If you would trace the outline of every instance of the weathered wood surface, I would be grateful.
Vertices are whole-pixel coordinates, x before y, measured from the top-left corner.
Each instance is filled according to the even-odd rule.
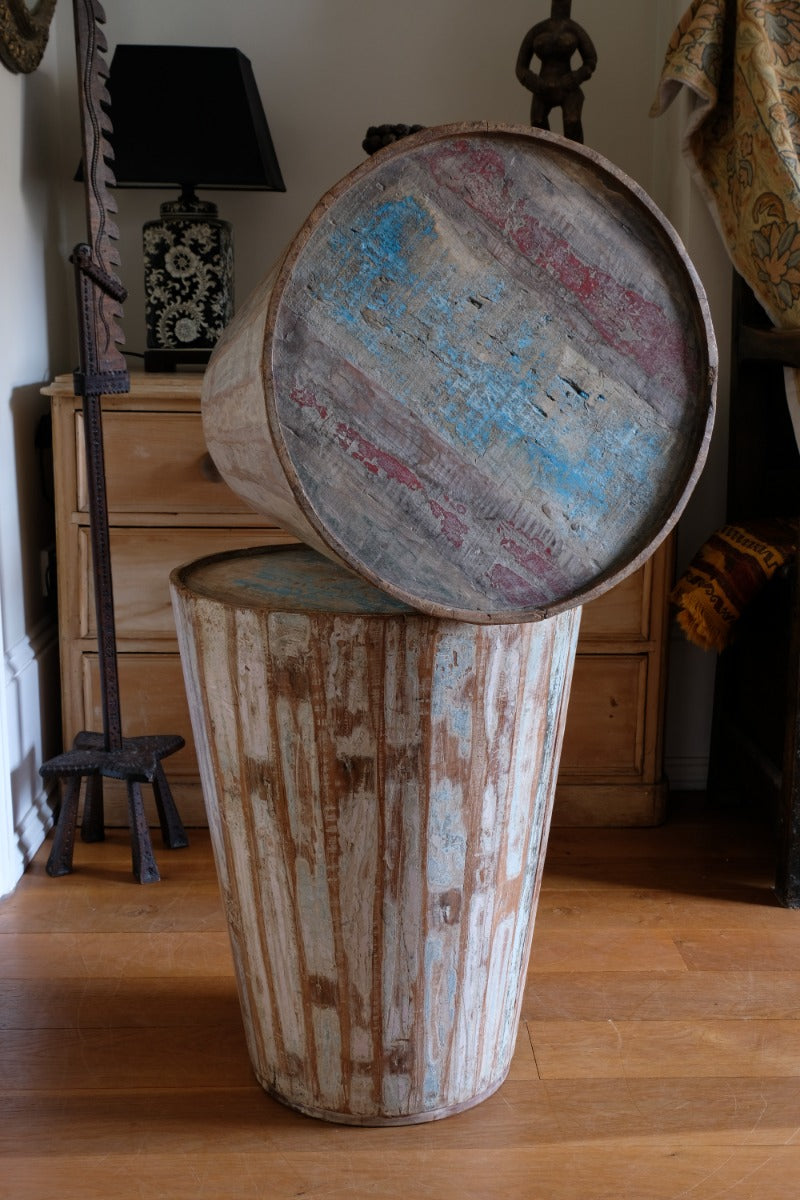
[[[205,376],[203,425],[211,455],[233,490],[312,546],[422,611],[474,621],[505,622],[540,617],[596,596],[644,560],[678,518],[705,457],[714,401],[717,355],[707,305],[696,273],[672,230],[638,186],[589,150],[536,129],[474,125],[427,130],[376,154],[321,199],[271,277],[250,298],[219,343]]]
[[[185,676],[252,1063],[262,1085],[283,1102],[312,1115],[352,1124],[401,1124],[432,1120],[476,1104],[503,1083],[514,1048],[564,724],[580,608],[541,622],[486,626],[438,619],[411,611],[306,548],[278,548],[209,558],[172,573],[172,586]]]

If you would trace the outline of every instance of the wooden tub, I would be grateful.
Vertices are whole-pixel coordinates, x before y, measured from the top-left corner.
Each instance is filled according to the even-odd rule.
[[[436,618],[413,611],[307,548],[275,547],[210,557],[172,573],[173,602],[214,850],[229,927],[250,1056],[259,1082],[280,1101],[311,1115],[350,1124],[387,1125],[431,1121],[476,1104],[503,1083],[514,1048],[552,804],[580,612],[578,608],[541,622],[485,626]]]
[[[202,417],[209,451],[226,481],[249,503],[325,555],[351,568],[383,590],[424,612],[471,621],[504,623],[533,619],[587,601],[637,567],[675,523],[703,463],[710,431],[716,376],[716,352],[704,291],[675,233],[639,187],[595,153],[559,137],[528,128],[470,125],[427,130],[378,153],[337,184],[314,209],[277,268],[240,311],[217,346],[205,376]]]

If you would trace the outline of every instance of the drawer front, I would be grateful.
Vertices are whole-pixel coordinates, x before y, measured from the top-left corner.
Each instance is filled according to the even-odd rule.
[[[179,654],[123,654],[118,655],[121,712],[124,736],[179,734],[185,739],[187,745],[164,762],[170,779],[197,779],[198,770]],[[102,713],[98,656],[95,652],[82,655],[82,682],[87,728],[102,729]]]
[[[178,512],[239,513],[252,511],[221,479],[211,466],[203,436],[200,413],[111,411],[103,413],[103,434],[107,484],[108,507],[110,512]],[[77,509],[88,512],[88,496],[83,444],[83,416],[78,412],[76,436]]]
[[[640,777],[643,767],[644,727],[648,659],[646,655],[577,655],[568,711],[560,774],[562,778],[599,780],[607,776]]]
[[[643,566],[600,597],[584,606],[580,630],[580,641],[585,642],[601,640],[646,640],[649,636],[649,614],[652,584],[652,562],[648,561]]]
[[[647,656],[593,656],[577,657],[559,778],[565,784],[585,781],[597,784],[607,777],[636,779],[641,776]],[[187,745],[164,763],[171,781],[187,783],[198,779],[197,761],[179,654],[122,654],[118,656],[123,731],[126,736],[180,733]],[[82,655],[85,728],[101,729],[102,721],[98,658],[95,652]]]
[[[296,540],[276,529],[174,528],[117,527],[110,530],[115,620],[118,639],[175,638],[176,634],[169,591],[169,574],[175,567],[207,555],[229,550],[271,544],[287,544]],[[97,633],[91,572],[91,548],[89,530],[82,527],[78,532],[80,563],[80,637],[93,636]]]

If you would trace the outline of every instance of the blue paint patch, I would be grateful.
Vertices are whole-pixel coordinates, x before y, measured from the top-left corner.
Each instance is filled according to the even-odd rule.
[[[321,612],[367,614],[393,614],[414,613],[414,609],[393,598],[344,568],[306,547],[290,547],[241,558],[241,574],[232,582],[241,592],[241,601],[255,600],[259,607],[292,612]],[[208,584],[214,580],[207,567],[204,572],[204,582]]]
[[[467,840],[466,831],[461,814],[462,797],[459,789],[449,780],[442,780],[431,789],[427,830],[427,850],[426,861],[428,886],[433,891],[463,887]]]
[[[458,973],[454,967],[450,967],[447,972],[447,998],[450,1011],[454,1014],[457,996],[458,980]]]
[[[477,461],[515,463],[520,495],[533,485],[558,505],[579,541],[593,539],[605,514],[623,512],[637,488],[660,476],[662,463],[674,448],[674,432],[655,423],[647,430],[631,420],[629,405],[609,403],[603,393],[590,394],[589,385],[558,364],[559,348],[553,345],[552,314],[536,311],[534,296],[527,307],[513,309],[524,314],[512,328],[497,329],[492,320],[492,308],[514,285],[485,262],[475,261],[470,279],[439,236],[433,216],[413,195],[397,195],[373,210],[355,211],[345,223],[319,230],[331,253],[309,257],[328,265],[325,276],[308,275],[309,296],[323,305],[313,321],[330,322],[348,333],[343,352],[411,413],[435,412],[437,431],[460,453],[467,452]],[[631,445],[631,427],[640,426],[640,436]],[[433,273],[438,271],[439,287],[431,288]]]
[[[472,738],[472,704],[469,698],[469,685],[474,680],[475,662],[475,641],[457,634],[451,637],[443,637],[440,642],[433,672],[431,712],[433,719],[445,723],[450,734],[458,740],[460,753],[465,759],[469,754]]]
[[[319,281],[318,295],[333,306],[333,317],[339,323],[360,328],[362,324],[361,312],[364,307],[392,310],[397,318],[408,310],[401,297],[404,291],[420,285],[420,277],[410,268],[421,240],[436,238],[433,221],[426,209],[411,195],[396,200],[390,200],[369,213],[369,219],[361,225],[335,229],[328,237],[328,246],[333,260],[347,265],[332,278]]]
[[[434,978],[442,962],[442,947],[440,942],[429,935],[426,939],[424,951],[424,1028],[426,1032],[426,1061],[423,1091],[426,1100],[430,1101],[439,1095],[441,1086],[440,1067],[435,1049],[430,1043],[434,1032],[441,1033],[440,1024],[442,1014],[438,989],[434,987]]]

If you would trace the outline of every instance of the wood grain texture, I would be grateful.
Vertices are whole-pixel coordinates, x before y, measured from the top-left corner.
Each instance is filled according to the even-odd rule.
[[[200,397],[203,375],[133,372],[130,393],[103,398],[106,468],[115,503],[110,515],[115,608],[123,718],[148,716],[139,733],[155,728],[173,730],[193,744],[168,592],[168,573],[175,565],[224,548],[220,540],[227,537],[229,548],[286,541],[286,535],[255,514],[221,482],[212,483],[204,472],[207,456],[201,428]],[[665,661],[667,595],[672,576],[669,538],[636,572],[583,608],[571,704],[553,816],[554,824],[657,824],[663,817],[666,792],[660,743]],[[85,514],[79,506],[82,456],[76,452],[80,424],[71,376],[60,376],[44,391],[52,397],[63,731],[66,746],[78,731],[96,725],[99,701]],[[591,674],[582,685],[581,658],[588,653],[643,655],[647,658],[644,728],[635,709],[626,709],[625,723],[633,740],[643,738],[643,754],[632,743],[626,762],[641,761],[641,774],[621,776],[618,739],[612,777],[601,783],[596,756],[585,753],[580,736],[568,732],[576,722],[589,729],[594,743],[595,709],[581,694],[582,686],[596,692]],[[194,751],[171,757],[168,774],[185,827],[207,824]],[[128,807],[125,786],[106,782],[106,824],[128,826]],[[606,722],[611,694],[603,693],[597,721]],[[143,796],[151,824],[158,824],[151,792]],[[152,654],[164,657],[156,667]]]
[[[234,493],[209,476],[202,424],[196,413],[178,412],[164,414],[158,424],[158,438],[154,440],[148,423],[142,420],[140,412],[121,410],[103,413],[105,453],[108,461],[124,466],[109,479],[109,508],[114,515],[127,511],[142,513],[163,511],[166,480],[169,488],[169,503],[178,511],[242,513],[249,510]],[[76,464],[77,506],[80,511],[88,509],[88,490],[84,463],[79,455]],[[81,446],[83,419],[76,415],[76,446]]]
[[[594,1022],[527,1022],[527,1027],[534,1049],[539,1078],[600,1077],[650,1078],[655,1070],[662,1077],[693,1077],[713,1074],[718,1078],[799,1076],[800,1072],[800,1020],[701,1020],[696,1018],[690,1022],[685,1020],[649,1022],[641,1019]]]
[[[771,1057],[800,1013],[798,974],[755,956],[752,917],[771,916],[788,952],[800,937],[796,914],[775,906],[770,831],[755,820],[691,819],[672,803],[670,823],[652,830],[552,830],[532,948],[561,931],[565,909],[579,930],[629,931],[642,910],[660,948],[665,930],[685,943],[692,933],[725,929],[727,967],[716,972],[699,958],[667,972],[643,952],[640,971],[586,970],[572,957],[561,972],[530,970],[517,1049],[505,1085],[484,1103],[445,1121],[394,1128],[347,1128],[308,1119],[271,1098],[253,1078],[232,1086],[247,1055],[231,959],[216,974],[185,975],[174,953],[176,931],[207,929],[215,872],[207,830],[194,831],[189,849],[165,858],[163,880],[141,900],[141,889],[131,883],[128,832],[111,831],[105,843],[85,846],[79,872],[57,883],[45,875],[45,845],[11,897],[0,902],[0,1014],[15,1036],[0,1036],[0,1196],[5,1200],[142,1200],[299,1200],[429,1197],[447,1200],[784,1200],[794,1195],[800,1175],[800,1088],[795,1057]],[[538,1078],[529,1029],[543,1039],[572,1077]],[[188,948],[199,963],[215,957],[201,948],[206,937],[216,946],[225,918],[219,904],[212,927]],[[692,1073],[677,1077],[669,1050],[680,1028]],[[130,940],[119,933],[137,935],[145,974],[126,971]],[[83,949],[102,931],[110,933],[102,954],[84,959]],[[748,1075],[728,1075],[739,1046],[745,1050]],[[594,1048],[602,1049],[610,1074],[591,1076]],[[606,1033],[610,1021],[621,1027],[621,1050],[615,1055]],[[566,1061],[572,1023],[584,1054]],[[26,953],[7,954],[8,937],[28,943]],[[87,1035],[86,1056],[77,1052],[75,1031]],[[629,1061],[644,1073],[625,1077],[618,1068]],[[646,1069],[640,1050],[647,1044],[654,1050]],[[765,1046],[747,1038],[751,1023]],[[57,1031],[68,1031],[61,1050]],[[52,960],[64,969],[47,973]]]
[[[251,1058],[264,1088],[299,1110],[346,1124],[417,1123],[447,1115],[482,1100],[502,1083],[512,1059],[550,817],[580,610],[537,623],[490,626],[470,625],[415,614],[311,551],[277,548],[205,559],[171,576],[190,709],[233,948]]]
[[[639,188],[593,152],[537,130],[473,125],[427,130],[373,157],[323,197],[276,269],[224,333],[205,375],[203,425],[212,457],[234,491],[282,526],[402,600],[433,615],[499,623],[540,616],[599,594],[641,562],[666,534],[684,505],[705,455],[714,400],[716,364],[713,334],[701,285],[674,233]]]

